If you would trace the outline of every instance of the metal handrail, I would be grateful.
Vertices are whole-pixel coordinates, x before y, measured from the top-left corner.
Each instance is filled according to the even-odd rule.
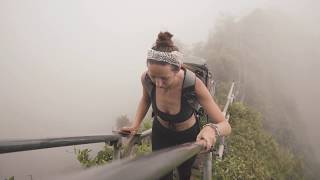
[[[95,143],[104,142],[116,142],[120,140],[121,136],[119,135],[97,135],[95,136],[90,136],[68,137],[52,138],[38,139],[27,139],[5,140],[0,140],[0,154],[7,153],[23,151],[41,149],[57,147],[76,145],[83,144]]]
[[[85,180],[83,179],[107,180],[120,179],[141,180],[157,179],[165,175],[173,169],[200,152],[204,148],[200,145],[195,143],[188,143],[172,147],[158,151],[152,152],[146,155],[137,157],[133,159],[128,159],[120,160],[116,162],[99,167],[87,170],[82,172],[61,177],[56,177],[53,179]]]
[[[126,159],[120,160],[108,165],[88,170],[84,172],[77,173],[76,175],[71,175],[66,179],[94,179],[98,180],[107,179],[125,179],[129,177],[134,180],[137,179],[152,179],[161,177],[193,156],[199,153],[203,148],[201,145],[193,143],[187,143],[185,144],[150,153],[150,154],[133,159]],[[114,159],[119,159],[120,157],[121,135],[100,135],[98,136],[63,137],[59,138],[36,139],[16,140],[0,140],[0,154],[5,153],[23,151],[56,147],[103,142],[112,142],[114,146]],[[206,159],[204,173],[204,179],[211,179],[212,175],[211,168],[212,170],[212,153],[209,152]],[[234,84],[233,82],[228,95],[227,103],[224,108],[223,113],[228,121],[229,117],[226,114],[228,107],[233,101],[234,97],[233,92]],[[134,136],[134,139],[138,139],[140,140],[150,136],[152,132],[152,128],[143,132],[138,136]],[[224,146],[224,137],[221,138],[219,149],[219,157],[222,157]],[[139,170],[144,169],[144,172]]]
[[[233,94],[234,87],[235,83],[233,82],[230,89],[228,93],[227,100],[226,104],[225,105],[223,110],[223,114],[226,115],[226,113],[230,104],[233,102],[234,95]]]
[[[227,113],[227,109],[228,110],[230,104],[232,104],[234,99],[234,95],[233,90],[234,92],[234,87],[235,83],[233,82],[229,91],[227,98],[227,102],[224,107],[223,112],[222,112],[225,117],[225,118],[228,122],[230,117]],[[219,143],[218,150],[218,158],[221,159],[222,159],[222,158],[224,152],[225,146],[225,138],[226,137],[222,136]]]

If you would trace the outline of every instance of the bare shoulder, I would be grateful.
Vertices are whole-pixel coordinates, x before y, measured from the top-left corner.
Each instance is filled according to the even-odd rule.
[[[196,78],[195,87],[195,91],[198,92],[205,90],[206,88],[205,84],[197,77]]]

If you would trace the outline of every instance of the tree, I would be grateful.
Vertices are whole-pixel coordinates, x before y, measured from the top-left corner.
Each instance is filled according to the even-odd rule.
[[[128,117],[126,116],[128,115],[123,115],[119,116],[116,120],[116,128],[119,129],[122,127],[130,125],[130,121]]]

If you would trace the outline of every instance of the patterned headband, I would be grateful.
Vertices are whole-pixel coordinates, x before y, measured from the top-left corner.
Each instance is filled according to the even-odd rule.
[[[148,50],[147,59],[156,60],[154,61],[164,62],[178,67],[182,67],[181,66],[183,62],[183,54],[177,51],[167,52],[158,51],[151,49]]]

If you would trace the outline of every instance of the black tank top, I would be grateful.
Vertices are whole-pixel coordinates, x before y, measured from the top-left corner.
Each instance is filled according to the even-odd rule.
[[[180,112],[174,115],[168,114],[161,111],[157,108],[156,101],[156,87],[154,87],[151,93],[151,97],[152,107],[155,114],[156,115],[158,115],[162,120],[171,122],[176,123],[182,122],[187,120],[194,114],[194,110],[192,106],[188,103],[187,99],[183,95],[183,88],[182,90],[180,108]],[[184,84],[186,73],[186,71],[184,71],[184,78],[183,82]]]

